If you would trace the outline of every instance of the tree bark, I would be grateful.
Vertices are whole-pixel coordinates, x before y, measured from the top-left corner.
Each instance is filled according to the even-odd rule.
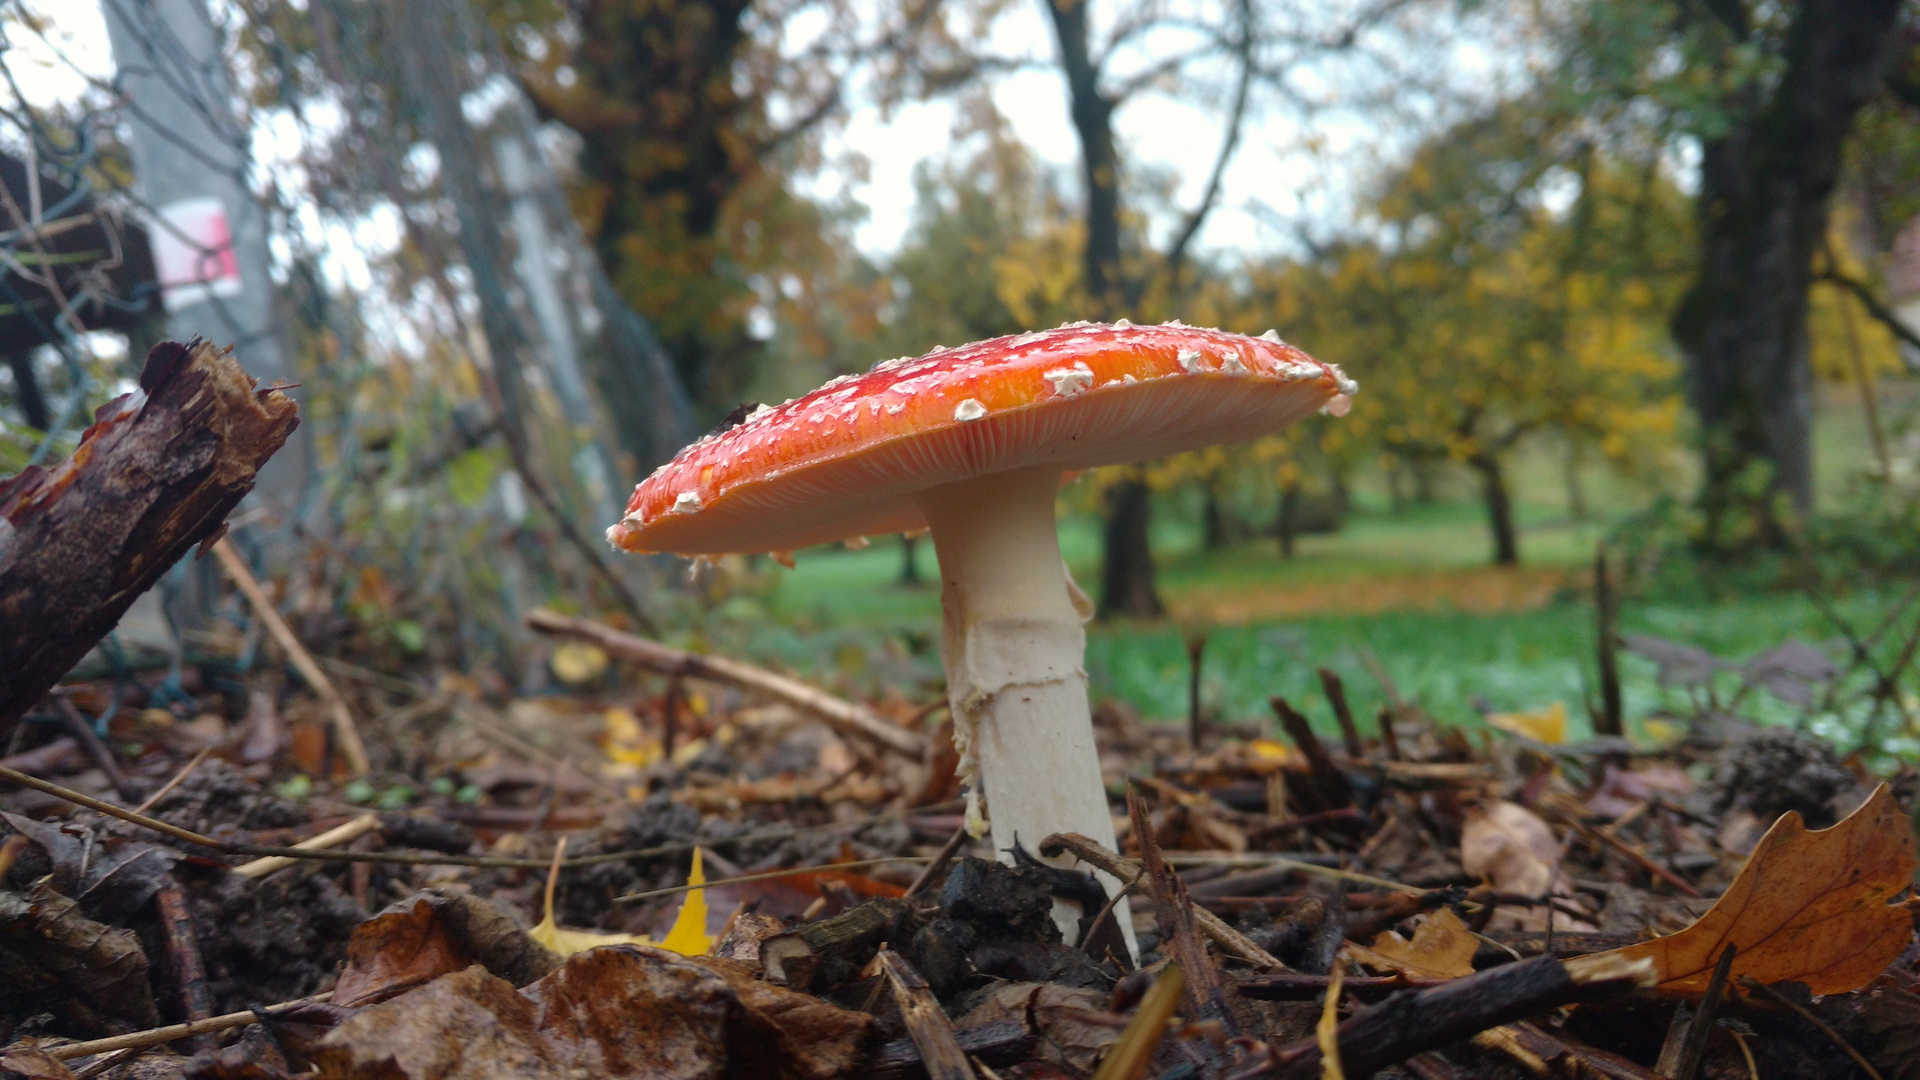
[[[1299,529],[1299,512],[1301,500],[1301,491],[1298,484],[1292,484],[1282,488],[1276,523],[1281,555],[1284,559],[1293,559],[1295,552],[1295,545]]]
[[[39,382],[33,361],[33,352],[30,348],[7,354],[6,361],[14,375],[15,397],[23,418],[30,427],[43,432],[48,430],[52,422],[52,413]]]
[[[1519,552],[1510,491],[1505,481],[1504,472],[1498,457],[1484,453],[1469,459],[1468,464],[1481,474],[1483,497],[1488,514],[1488,522],[1494,546],[1494,563],[1503,566],[1513,566],[1519,563]]]
[[[1210,551],[1217,551],[1225,548],[1234,538],[1228,525],[1226,511],[1217,491],[1210,486],[1204,490],[1203,513],[1203,549]]]
[[[117,623],[130,604],[193,546],[221,535],[227,515],[253,487],[258,469],[283,445],[298,423],[297,405],[277,390],[260,390],[228,353],[196,340],[192,345],[164,342],[148,355],[138,391],[102,407],[71,458],[49,470],[33,466],[0,485],[0,724],[21,716]]]
[[[1104,558],[1099,612],[1102,617],[1120,616],[1155,618],[1164,614],[1164,608],[1157,594],[1154,565],[1149,544],[1151,494],[1144,480],[1136,477],[1117,484],[1107,492],[1107,514],[1104,527]]]
[[[1119,210],[1117,151],[1111,124],[1115,102],[1101,92],[1089,45],[1088,4],[1075,0],[1044,0],[1056,33],[1061,65],[1068,85],[1071,118],[1081,146],[1086,201],[1084,218],[1087,232],[1083,256],[1083,273],[1086,289],[1100,317],[1111,319],[1122,304],[1120,273],[1121,232]]]
[[[924,582],[918,569],[917,560],[917,549],[921,536],[901,534],[902,561],[899,584],[905,587],[918,587]]]
[[[1085,287],[1097,318],[1113,319],[1126,303],[1122,281],[1117,149],[1111,125],[1115,102],[1101,91],[1089,41],[1088,4],[1074,0],[1044,0],[1055,30],[1062,70],[1068,85],[1071,118],[1081,147],[1085,197],[1084,218],[1086,233],[1082,270]],[[1125,480],[1112,491],[1104,533],[1104,564],[1100,614],[1158,617],[1164,609],[1156,590],[1152,556],[1148,544],[1151,505],[1143,480]]]
[[[1891,51],[1900,0],[1799,0],[1783,49],[1784,70],[1769,94],[1751,86],[1731,101],[1725,134],[1704,142],[1698,202],[1699,254],[1694,278],[1672,321],[1672,331],[1687,355],[1690,397],[1701,420],[1705,474],[1700,503],[1707,519],[1707,544],[1723,547],[1754,540],[1778,545],[1787,535],[1774,504],[1783,495],[1800,518],[1813,508],[1808,302],[1814,256],[1826,233],[1831,195],[1839,179],[1845,138],[1858,111],[1880,88]]]

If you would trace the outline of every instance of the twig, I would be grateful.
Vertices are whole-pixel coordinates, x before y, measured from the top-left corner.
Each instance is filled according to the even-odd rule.
[[[969,839],[969,831],[964,822],[945,843],[929,864],[908,888],[903,895],[903,899],[910,899],[923,892],[950,862]]]
[[[1225,1003],[1221,975],[1210,957],[1194,917],[1197,911],[1182,881],[1162,859],[1145,802],[1136,786],[1128,785],[1127,803],[1133,831],[1142,851],[1141,867],[1149,886],[1157,928],[1165,948],[1185,974],[1185,993],[1191,1020],[1214,1019],[1235,1027]]]
[[[1053,857],[1065,852],[1121,881],[1137,878],[1145,872],[1139,863],[1115,854],[1089,838],[1073,833],[1057,833],[1043,839],[1038,852],[1044,857]],[[1272,970],[1287,970],[1286,965],[1204,908],[1195,905],[1192,913],[1195,924],[1206,935],[1235,956]]]
[[[1658,979],[1652,961],[1602,957],[1561,961],[1543,957],[1483,970],[1433,988],[1397,995],[1339,1024],[1337,1046],[1345,1068],[1357,1076],[1366,1075],[1411,1056],[1444,1046],[1478,1032],[1574,1001],[1651,986]],[[1279,1077],[1317,1076],[1323,1057],[1319,1040],[1309,1036],[1273,1050]]]
[[[1160,974],[1141,1000],[1133,1018],[1122,1033],[1118,1041],[1102,1062],[1093,1080],[1139,1080],[1144,1076],[1165,1036],[1169,1020],[1174,1016],[1183,993],[1184,977],[1178,964],[1169,964]]]
[[[1209,638],[1204,632],[1188,638],[1185,643],[1189,664],[1188,705],[1188,726],[1189,744],[1194,751],[1198,752],[1202,745],[1204,722],[1201,700],[1201,686],[1205,649]]]
[[[1555,815],[1582,834],[1619,851],[1651,874],[1666,882],[1690,898],[1698,898],[1702,896],[1698,888],[1633,845],[1611,834],[1587,825],[1572,814],[1556,811]]]
[[[99,1061],[74,1074],[74,1080],[92,1080],[134,1060],[146,1052],[147,1047],[132,1047],[105,1056]]]
[[[380,820],[376,815],[366,814],[293,846],[301,851],[321,851],[343,845],[380,828]],[[288,856],[273,856],[257,859],[231,869],[234,874],[251,879],[262,878],[295,863],[298,859]]]
[[[1359,758],[1363,757],[1363,748],[1342,681],[1337,674],[1330,669],[1323,667],[1318,670],[1318,677],[1340,725],[1345,746],[1350,757]]]
[[[753,689],[815,715],[844,734],[854,734],[920,761],[925,754],[925,741],[920,735],[895,725],[864,706],[845,700],[801,681],[736,660],[687,652],[616,630],[594,621],[562,615],[546,610],[534,610],[525,617],[526,625],[541,632],[577,637],[594,642],[611,654],[669,676],[690,676]]]
[[[1723,951],[1713,971],[1703,997],[1697,1007],[1686,1035],[1679,1063],[1670,1075],[1670,1080],[1694,1080],[1702,1065],[1713,1026],[1726,986],[1728,976],[1737,951],[1735,945],[1729,943]]]
[[[167,955],[172,964],[180,995],[182,1009],[189,1022],[206,1019],[210,1014],[206,972],[184,892],[172,875],[164,876],[154,898]],[[206,1048],[204,1035],[190,1036],[190,1046],[197,1052]]]
[[[365,777],[371,773],[370,760],[346,701],[281,616],[242,557],[224,536],[213,545],[213,552],[224,570],[247,599],[251,606],[303,679],[328,707],[340,748],[354,777]]]
[[[131,801],[134,792],[125,773],[121,770],[110,749],[100,738],[91,724],[64,693],[55,693],[54,697],[68,729],[96,766],[102,771],[121,798]]]
[[[1750,976],[1741,976],[1738,981],[1742,987],[1750,992],[1759,994],[1788,1009],[1818,1029],[1832,1042],[1849,1056],[1872,1080],[1882,1080],[1881,1074],[1833,1028],[1814,1014],[1771,987]]]
[[[1345,775],[1339,769],[1312,728],[1306,717],[1298,712],[1281,696],[1269,697],[1269,704],[1286,732],[1309,762],[1314,790],[1320,798],[1322,807],[1328,810],[1352,805],[1352,792]]]
[[[474,856],[432,853],[313,850],[290,847],[221,842],[145,815],[138,814],[16,770],[0,767],[0,780],[28,788],[225,855],[274,856],[323,861],[381,863],[407,865],[446,865],[510,869],[545,869],[548,864],[543,860],[498,856]],[[567,859],[566,869],[683,854],[698,846],[718,847],[725,845],[787,839],[799,835],[840,830],[857,830],[888,821],[953,812],[962,805],[958,799],[941,804],[875,815],[854,821],[797,828],[788,826],[757,831],[701,845],[686,841]],[[902,862],[920,857],[899,857]]]
[[[930,1080],[976,1080],[976,1074],[966,1054],[961,1047],[950,1022],[922,976],[900,954],[885,948],[875,958],[891,988],[907,1031],[917,1049]]]
[[[144,814],[181,784],[210,754],[214,747],[208,746],[198,751],[190,761],[160,788],[135,807],[133,813]]]
[[[1111,917],[1114,910],[1132,891],[1139,883],[1145,875],[1145,870],[1141,871],[1109,897],[1095,917],[1089,924],[1087,932],[1082,941],[1083,950],[1090,945],[1107,919]]]
[[[44,1048],[49,1056],[62,1061],[125,1050],[150,1047],[197,1035],[215,1033],[259,1022],[259,1012],[276,1012],[304,1005],[328,1002],[333,993],[329,991],[314,996],[281,1003],[260,1009],[231,1013],[199,1020],[84,1042],[72,1043]]]
[[[927,860],[928,856],[889,856],[804,867],[795,867],[711,880],[698,885],[683,885],[615,896],[613,902],[633,902],[688,892],[692,890],[816,873],[861,867]]]

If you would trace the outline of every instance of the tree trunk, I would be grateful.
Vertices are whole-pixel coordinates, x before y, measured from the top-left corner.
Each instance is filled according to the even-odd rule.
[[[1120,279],[1120,228],[1117,152],[1111,124],[1115,103],[1100,91],[1089,44],[1088,4],[1075,0],[1044,0],[1054,26],[1070,99],[1070,116],[1081,145],[1087,234],[1083,254],[1083,272],[1086,289],[1100,317],[1112,318],[1121,305]]]
[[[901,538],[902,561],[899,584],[905,587],[919,587],[923,580],[917,568],[917,550],[921,534],[910,535],[902,533]]]
[[[1301,491],[1297,482],[1282,489],[1276,523],[1281,555],[1285,559],[1292,559],[1295,554],[1295,543],[1298,532],[1298,522],[1301,499]]]
[[[1582,472],[1585,456],[1580,445],[1574,443],[1569,445],[1564,465],[1566,492],[1571,520],[1576,523],[1584,523],[1589,520],[1590,514]]]
[[[1501,566],[1516,566],[1520,560],[1511,497],[1500,461],[1490,454],[1482,454],[1468,460],[1468,464],[1481,475],[1484,501],[1487,509],[1490,530],[1494,544],[1494,563]]]
[[[1121,242],[1117,151],[1111,124],[1115,102],[1102,93],[1089,42],[1088,5],[1080,0],[1043,0],[1054,27],[1070,98],[1070,115],[1082,150],[1086,233],[1082,273],[1095,316],[1109,320],[1120,314],[1124,303],[1120,266]],[[1155,588],[1152,558],[1148,543],[1150,500],[1143,480],[1127,480],[1113,490],[1104,531],[1102,615],[1120,614],[1147,617],[1159,616],[1164,610]]]
[[[1204,490],[1203,515],[1203,549],[1209,551],[1216,551],[1225,548],[1232,541],[1225,511],[1218,493],[1210,486]]]
[[[1155,586],[1155,571],[1149,544],[1151,494],[1144,480],[1136,477],[1117,484],[1108,491],[1104,539],[1105,557],[1102,570],[1102,589],[1099,612],[1102,617],[1119,616],[1154,618],[1165,614]]]
[[[6,361],[14,376],[15,396],[23,418],[30,427],[43,432],[48,430],[52,422],[51,411],[35,371],[33,350],[27,349],[8,354]]]
[[[1757,540],[1778,546],[1786,535],[1774,503],[1783,495],[1800,518],[1813,508],[1808,302],[1813,255],[1826,233],[1830,196],[1839,178],[1845,140],[1857,111],[1877,92],[1890,54],[1899,0],[1800,0],[1783,51],[1784,71],[1769,95],[1751,88],[1732,104],[1726,133],[1704,143],[1698,203],[1699,253],[1694,279],[1673,318],[1671,330],[1687,355],[1690,397],[1701,421],[1705,474],[1701,497],[1709,545],[1724,547]]]

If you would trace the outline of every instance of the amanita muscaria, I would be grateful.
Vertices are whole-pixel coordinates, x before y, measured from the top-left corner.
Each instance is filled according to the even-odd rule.
[[[1180,325],[1137,326],[1079,323],[883,362],[864,375],[844,376],[781,406],[760,406],[739,422],[691,445],[637,486],[624,519],[608,531],[609,542],[628,551],[705,555],[789,551],[830,541],[930,528],[942,574],[943,650],[963,778],[970,782],[969,819],[980,833],[977,796],[984,793],[995,848],[1005,854],[1017,841],[1031,851],[1052,832],[1075,831],[1113,848],[1114,832],[1095,747],[1083,671],[1085,601],[1062,565],[1055,524],[1055,493],[1072,472],[1255,438],[1282,428],[1318,409],[1343,414],[1356,386],[1339,371],[1268,335],[1258,338]],[[1072,941],[1079,913],[1062,900],[1055,917]],[[1102,874],[1109,895],[1121,884]]]

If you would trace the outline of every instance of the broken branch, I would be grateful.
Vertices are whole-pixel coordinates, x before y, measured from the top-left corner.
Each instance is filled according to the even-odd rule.
[[[694,677],[755,690],[819,717],[840,732],[858,736],[917,760],[924,756],[925,744],[922,737],[890,722],[864,706],[845,700],[801,681],[736,660],[687,652],[613,629],[595,621],[562,615],[546,610],[528,612],[525,624],[540,632],[581,638],[598,645],[610,654],[664,675]]]
[[[188,345],[164,341],[149,353],[138,390],[102,407],[71,457],[50,469],[31,466],[0,487],[0,724],[24,714],[115,625],[137,597],[194,546],[218,534],[230,512],[252,488],[259,468],[281,447],[299,422],[297,405],[277,390],[261,390],[226,351],[196,339]]]

